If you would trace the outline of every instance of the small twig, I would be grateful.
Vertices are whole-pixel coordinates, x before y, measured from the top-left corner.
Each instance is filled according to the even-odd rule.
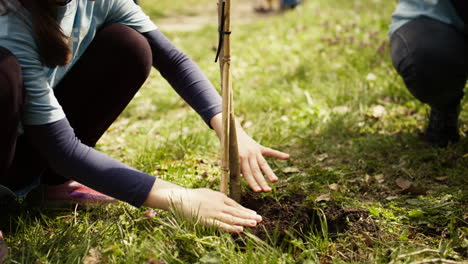
[[[461,262],[445,259],[439,258],[435,258],[437,259],[430,259],[419,261],[412,262],[409,264],[426,264],[439,263],[456,264],[467,264],[468,262]]]
[[[407,257],[421,254],[426,253],[433,253],[438,254],[439,252],[438,250],[428,249],[425,249],[421,250],[405,254],[399,256],[396,258],[403,258]]]
[[[394,261],[389,262],[389,264],[394,264],[396,260],[413,256],[419,255],[425,253],[432,253],[439,254],[440,252],[436,250],[430,249],[423,249],[421,250],[405,254],[400,255],[396,257]],[[418,262],[412,262],[413,264],[416,263],[420,263]],[[426,262],[429,263],[434,263],[432,262]],[[445,262],[448,263],[453,263],[451,262]],[[427,263],[425,262],[420,262],[423,263]],[[456,261],[455,263],[457,263]]]
[[[75,226],[77,223],[77,217],[78,211],[77,213],[78,205],[79,204],[76,204],[74,209],[74,213],[73,220]]]
[[[406,169],[404,168],[400,169],[412,179],[415,178],[413,177],[415,176]]]
[[[341,252],[339,251],[336,252],[342,257],[347,260],[349,260],[349,258]]]

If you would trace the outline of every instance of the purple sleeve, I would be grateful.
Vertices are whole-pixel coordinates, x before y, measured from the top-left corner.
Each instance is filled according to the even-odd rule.
[[[67,119],[63,119],[56,122],[42,125],[25,126],[25,134],[32,144],[47,161],[50,168],[60,175],[78,182],[105,194],[120,200],[127,202],[136,207],[141,206],[146,199],[153,185],[156,178],[132,168],[96,150],[81,143],[75,134]]]
[[[153,65],[170,84],[181,97],[199,114],[208,125],[212,117],[222,111],[222,105],[221,98],[219,94],[201,70],[190,58],[180,51],[158,30],[148,32],[141,34],[146,37],[152,50],[153,56]]]

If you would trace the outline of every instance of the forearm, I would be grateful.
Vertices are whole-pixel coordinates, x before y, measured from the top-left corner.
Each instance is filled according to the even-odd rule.
[[[222,128],[222,113],[218,113],[210,120],[210,124],[213,129],[215,130],[216,134],[221,141],[223,133]]]
[[[198,66],[187,56],[179,50],[159,31],[157,30],[142,34],[148,41],[152,50],[153,56],[153,65],[170,84],[181,97],[202,117],[208,125],[213,116],[221,112],[221,98],[216,90]]]
[[[210,122],[210,126],[215,130],[216,134],[221,141],[223,133],[222,117],[222,113],[219,113],[217,114],[211,118]],[[242,134],[242,136],[246,135],[245,132],[240,124],[236,118],[235,122],[236,126],[236,132],[238,135]]]
[[[174,202],[174,200],[177,201],[177,197],[181,197],[180,193],[188,191],[187,189],[172,183],[165,181],[161,179],[157,179],[154,183],[143,205],[150,207],[159,209],[168,210]]]
[[[25,134],[32,144],[46,161],[51,169],[66,178],[72,179],[105,194],[127,202],[138,207],[144,202],[154,182],[154,177],[134,169],[100,152],[81,143],[74,133],[66,118],[50,124],[43,125],[25,126]]]

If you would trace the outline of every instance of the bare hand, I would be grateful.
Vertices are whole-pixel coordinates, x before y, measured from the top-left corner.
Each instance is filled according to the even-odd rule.
[[[173,208],[182,213],[188,219],[196,218],[202,224],[209,226],[216,226],[223,230],[230,232],[242,232],[244,226],[254,227],[263,220],[255,211],[248,209],[242,206],[222,193],[207,189],[191,189],[185,188],[157,179],[145,203],[145,205],[166,210]]]
[[[238,142],[238,146],[240,161],[241,172],[249,186],[256,192],[260,192],[262,191],[267,192],[272,191],[266,180],[264,174],[268,178],[270,182],[276,182],[278,179],[267,162],[264,157],[266,156],[285,160],[289,158],[289,154],[265,147],[259,144],[249,136],[246,133],[239,124],[236,127]],[[221,140],[222,136],[222,113],[216,115],[211,119],[210,123]]]
[[[262,191],[267,192],[272,191],[266,180],[264,174],[271,182],[275,182],[279,179],[272,170],[264,157],[265,156],[281,159],[285,160],[289,158],[289,154],[266,147],[259,144],[246,134],[244,130],[239,126],[237,133],[238,135],[238,143],[241,171],[248,184],[254,191],[258,192]]]
[[[242,206],[222,193],[207,189],[184,189],[186,190],[174,193],[172,201],[174,207],[183,213],[187,218],[196,217],[202,224],[210,226],[215,226],[229,232],[243,232],[243,226],[255,227],[262,219],[256,212]]]

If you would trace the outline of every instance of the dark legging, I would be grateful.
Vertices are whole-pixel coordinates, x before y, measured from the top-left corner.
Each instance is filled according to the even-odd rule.
[[[99,139],[118,116],[122,112],[145,81],[150,71],[152,63],[152,54],[147,40],[140,34],[127,26],[119,25],[109,25],[98,32],[90,46],[79,60],[56,87],[54,92],[77,136],[83,143],[89,146],[94,146]],[[57,175],[47,168],[45,163],[31,147],[23,136],[16,137],[16,130],[20,116],[20,110],[23,104],[23,91],[20,68],[14,56],[4,49],[0,49],[0,114],[6,121],[6,129],[0,129],[0,183],[13,188],[24,185],[43,172],[44,179],[50,183],[60,183],[67,180]]]
[[[21,117],[21,112],[24,102],[24,96],[22,76],[19,64],[14,55],[4,48],[0,47],[0,112],[2,127],[0,130],[0,176],[5,175],[12,164],[16,146],[18,125]]]
[[[419,100],[437,109],[443,110],[458,105],[463,97],[463,90],[467,81],[468,71],[468,36],[449,25],[427,18],[420,18],[407,23],[391,36],[391,54],[394,66],[403,79],[410,92]]]

